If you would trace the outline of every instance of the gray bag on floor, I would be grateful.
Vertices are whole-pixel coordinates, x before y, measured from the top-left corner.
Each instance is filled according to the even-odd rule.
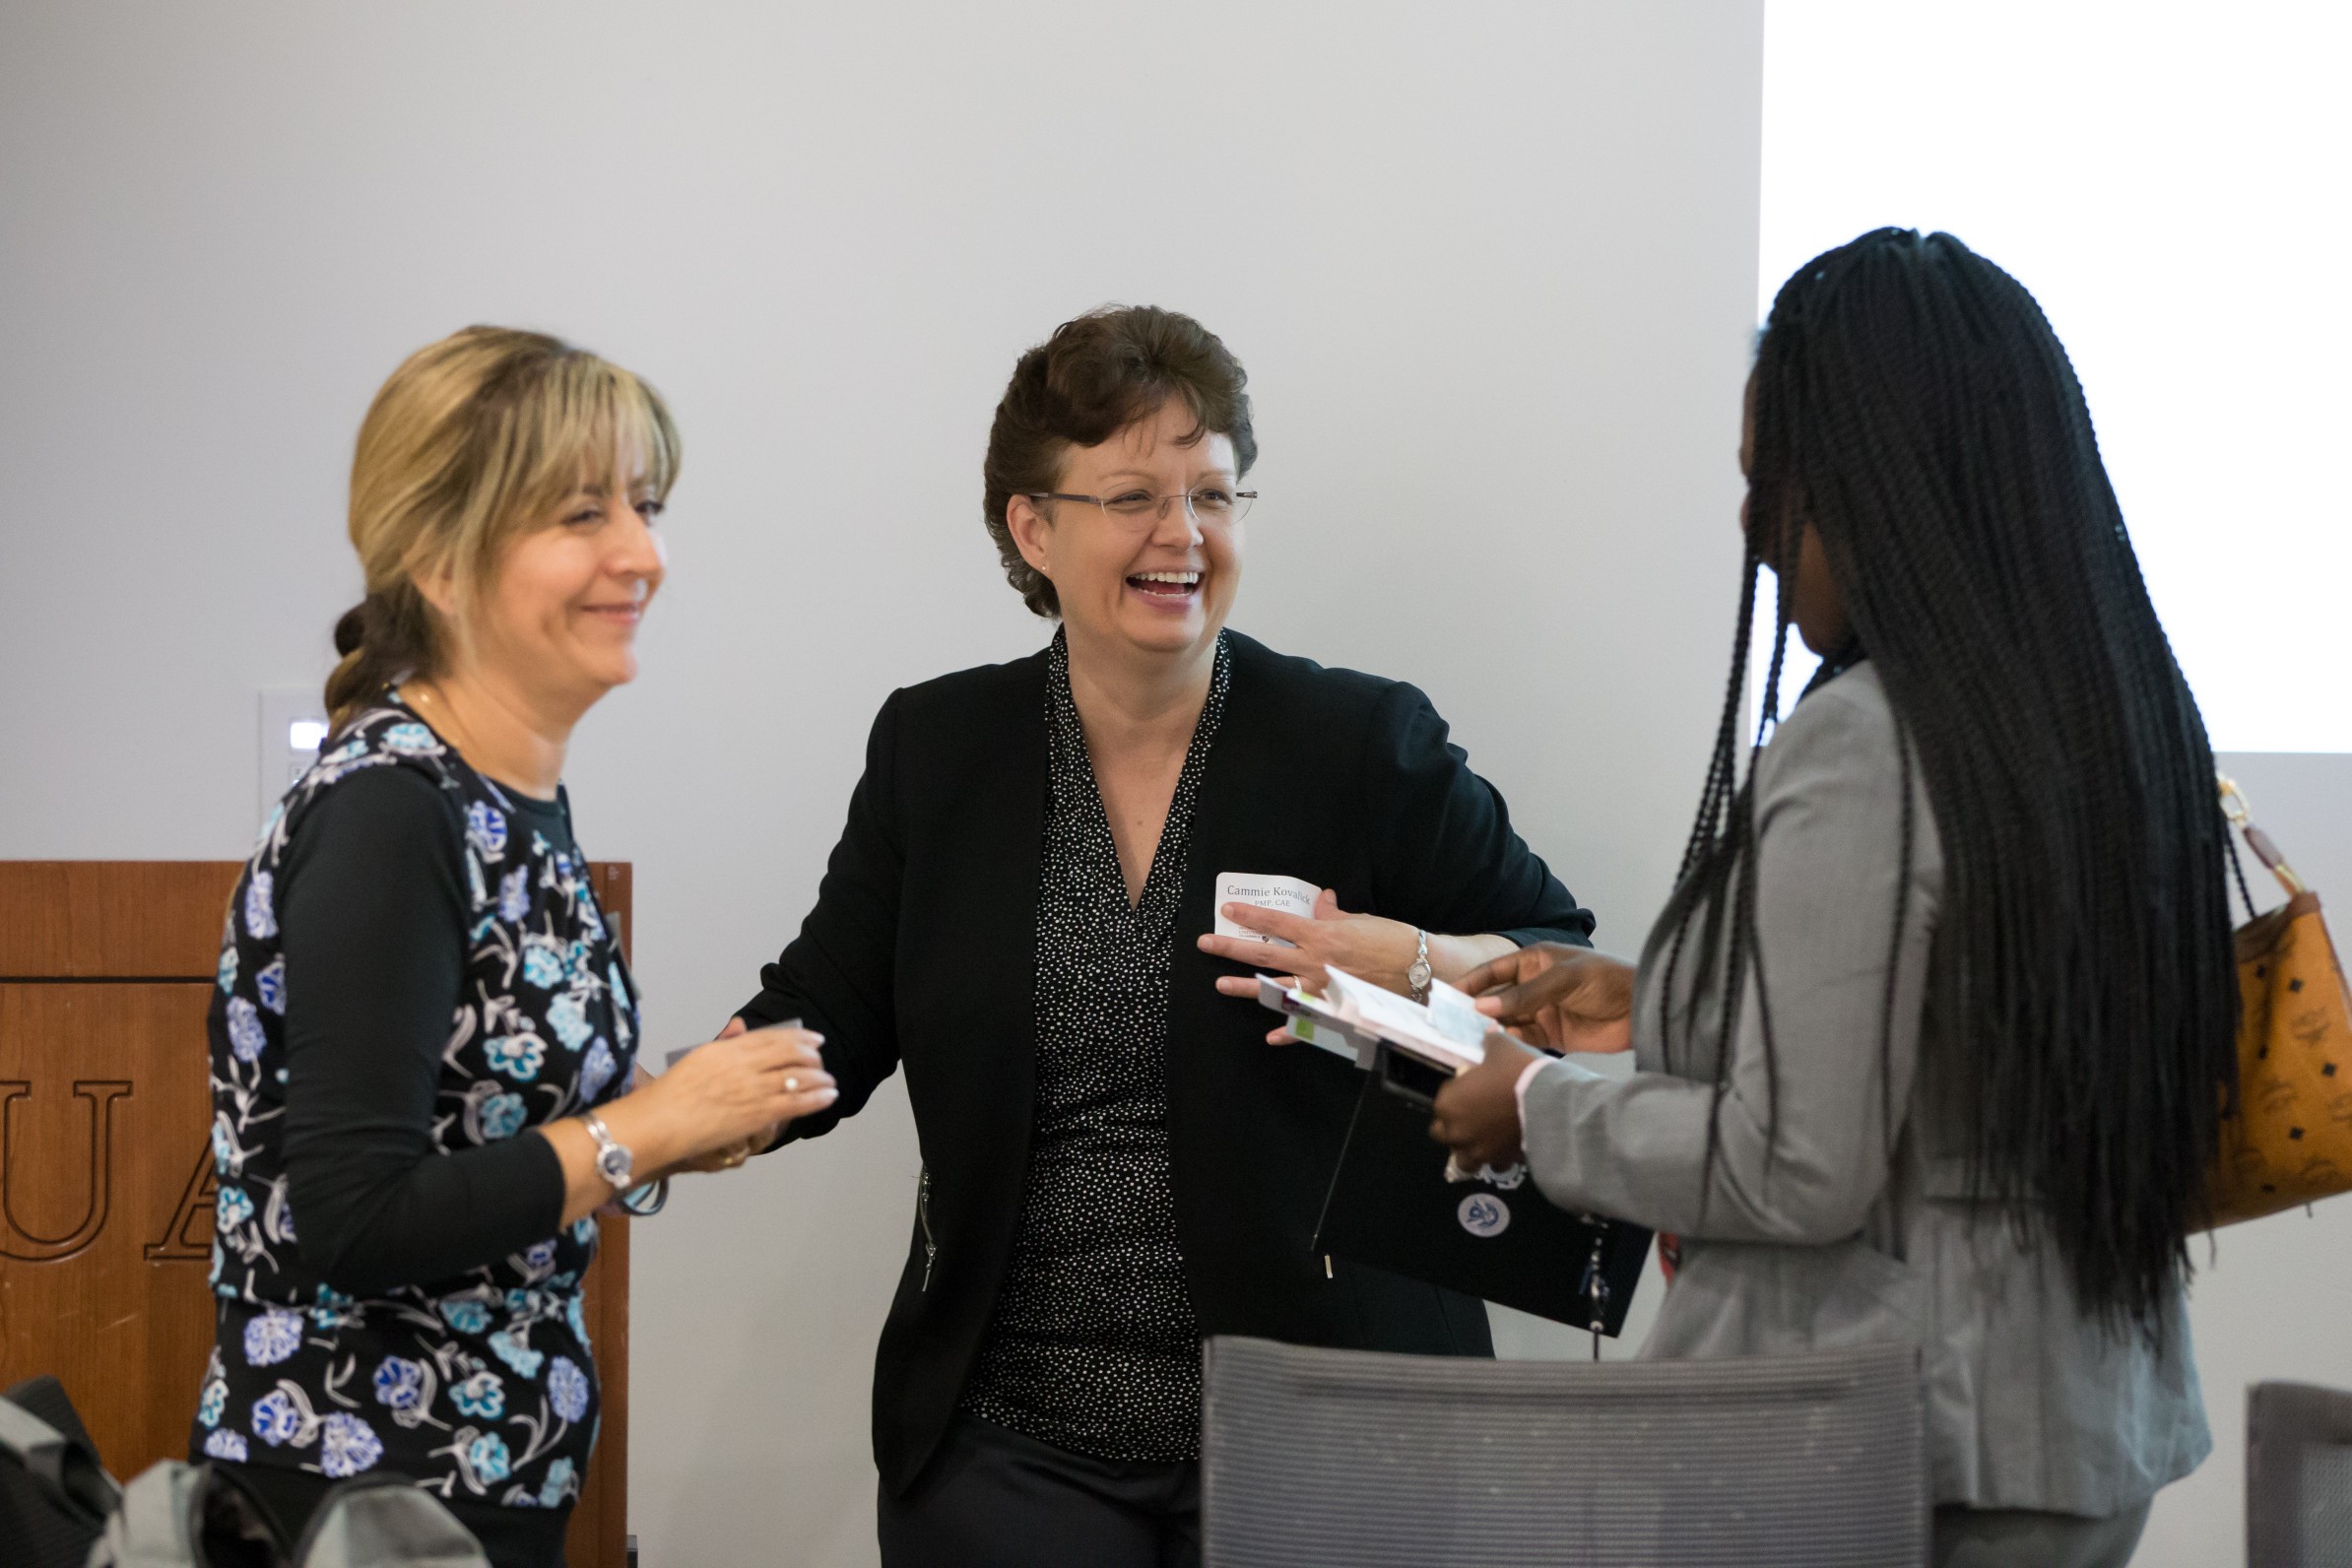
[[[89,1557],[88,1568],[490,1568],[482,1547],[440,1501],[396,1475],[358,1478],[333,1490],[313,1517],[300,1542],[290,1553],[263,1509],[229,1473],[211,1466],[164,1461],[153,1466],[124,1487],[122,1504]]]
[[[106,1475],[72,1405],[54,1378],[42,1377],[19,1385],[0,1398],[0,1560],[13,1568],[80,1568],[118,1494],[114,1481]]]

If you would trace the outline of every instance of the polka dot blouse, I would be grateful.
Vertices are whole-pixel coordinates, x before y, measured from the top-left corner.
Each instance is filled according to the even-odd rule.
[[[1230,678],[1228,649],[1220,638],[1209,696],[1196,727],[1140,902],[1132,906],[1071,691],[1066,639],[1058,634],[1051,651],[1048,686],[1049,794],[1037,918],[1036,1088],[1030,1161],[1014,1250],[962,1408],[975,1416],[1067,1450],[1112,1460],[1178,1462],[1199,1454],[1200,1336],[1176,1235],[1166,1121],[1167,1017],[1175,923],[1202,772],[1220,720]]]

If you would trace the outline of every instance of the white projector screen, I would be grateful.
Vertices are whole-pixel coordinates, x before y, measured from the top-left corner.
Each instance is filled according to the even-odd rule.
[[[2352,507],[2340,463],[2352,415],[2352,300],[2345,259],[2352,227],[2352,103],[2341,77],[2352,43],[2352,7],[2317,4],[2238,5],[1986,3],[1965,7],[1888,6],[1880,0],[1770,0],[1766,33],[1758,319],[1782,282],[1811,255],[1888,223],[1950,231],[2011,272],[2036,294],[2073,359],[2155,603],[2220,751],[2352,751],[2352,639],[2346,638],[2343,594],[2352,556]]]

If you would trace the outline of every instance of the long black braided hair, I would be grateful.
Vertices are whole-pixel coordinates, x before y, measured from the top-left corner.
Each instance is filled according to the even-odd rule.
[[[2029,292],[1951,235],[1886,229],[1814,258],[1782,288],[1760,340],[1753,374],[1748,548],[1729,689],[1678,884],[1644,957],[1666,964],[1659,994],[1669,1065],[1693,1061],[1689,1010],[1674,1015],[1675,971],[1687,960],[1714,977],[1717,1096],[1727,1089],[1744,976],[1756,983],[1771,1116],[1777,1120],[1777,1054],[1755,926],[1753,766],[1740,778],[1742,692],[1761,565],[1777,568],[1780,610],[1761,711],[1776,716],[1799,537],[1814,528],[1859,645],[1824,666],[1827,674],[1863,649],[1878,671],[1904,742],[1903,883],[1913,859],[1910,769],[1920,770],[1945,855],[1946,892],[1927,991],[1967,1134],[1971,1191],[2028,1234],[2047,1227],[2086,1309],[2111,1326],[2152,1330],[2187,1262],[2186,1237],[2207,1214],[2206,1170],[2236,1079],[2237,990],[2224,879],[2226,836],[2206,732],[2145,589],[2070,361]],[[1882,1097],[1895,1000],[1891,962],[1880,1041]]]

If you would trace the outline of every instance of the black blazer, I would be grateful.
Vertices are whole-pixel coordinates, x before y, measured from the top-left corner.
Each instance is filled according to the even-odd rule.
[[[1177,923],[1167,1045],[1170,1160],[1178,1235],[1201,1332],[1260,1336],[1300,1343],[1432,1353],[1492,1353],[1482,1307],[1466,1297],[1312,1253],[1312,1237],[1361,1079],[1348,1064],[1320,1050],[1268,1046],[1273,1017],[1253,1001],[1220,997],[1211,981],[1233,967],[1199,951],[1195,938],[1213,927],[1213,879],[1226,872],[1289,875],[1335,890],[1343,909],[1378,913],[1439,932],[1585,942],[1593,920],[1512,830],[1502,798],[1471,770],[1424,694],[1410,686],[1280,655],[1231,632],[1231,679],[1223,718],[1202,779]],[[753,1026],[798,1017],[819,1033],[841,1096],[828,1112],[794,1123],[790,1137],[819,1136],[862,1107],[880,1081],[903,1064],[926,1169],[903,1274],[878,1349],[873,1435],[882,1482],[895,1493],[912,1483],[951,1417],[992,1314],[1022,1205],[1033,1117],[1035,923],[1047,789],[1047,657],[1012,663],[968,670],[892,693],[876,718],[861,778],[814,909],[741,1013]]]

